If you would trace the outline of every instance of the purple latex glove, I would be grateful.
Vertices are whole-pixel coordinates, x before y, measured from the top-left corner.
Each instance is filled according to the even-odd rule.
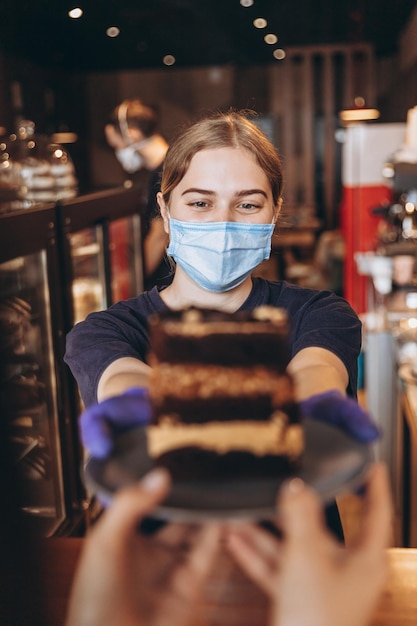
[[[365,443],[371,443],[380,437],[380,433],[378,429],[367,412],[359,405],[355,399],[345,396],[337,390],[333,390],[318,394],[300,402],[300,408],[302,415],[306,418],[311,418],[337,427],[343,430],[358,441]]]
[[[134,387],[120,395],[113,397],[91,406],[84,411],[80,418],[81,440],[93,457],[104,458],[110,454],[113,446],[112,440],[115,432],[149,423],[151,415],[151,407],[147,388]]]

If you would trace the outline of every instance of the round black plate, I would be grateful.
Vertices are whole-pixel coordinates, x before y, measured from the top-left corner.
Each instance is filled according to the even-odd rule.
[[[282,479],[278,478],[222,482],[175,482],[166,500],[152,515],[163,519],[179,521],[195,521],[210,518],[232,518],[265,519],[276,515],[276,495]],[[359,487],[372,460],[372,452],[370,447],[355,440],[341,430],[317,421],[309,420],[305,422],[306,444],[302,466],[298,475],[319,493],[325,503],[333,499],[342,492]],[[114,452],[111,457],[105,460],[90,458],[84,467],[86,484],[102,501],[109,502],[117,490],[139,480],[153,466],[147,450],[146,428],[140,427],[120,435],[116,440]]]

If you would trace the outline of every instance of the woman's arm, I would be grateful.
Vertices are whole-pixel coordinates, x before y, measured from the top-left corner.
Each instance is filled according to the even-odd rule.
[[[99,381],[97,391],[97,400],[100,402],[110,397],[120,395],[128,389],[134,387],[147,387],[149,374],[151,369],[150,366],[139,360],[131,357],[124,357],[112,362],[104,371]]]
[[[331,390],[336,390],[345,395],[348,384],[348,374],[344,364],[335,354],[325,349],[317,347],[308,347],[297,353],[290,362],[287,369],[289,373],[294,377],[297,400],[301,401],[311,396],[319,394]]]

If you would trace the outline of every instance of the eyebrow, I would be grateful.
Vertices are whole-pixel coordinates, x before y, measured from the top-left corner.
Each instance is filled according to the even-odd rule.
[[[235,195],[238,197],[242,197],[247,195],[251,195],[260,194],[267,198],[267,193],[262,189],[255,188],[255,189],[242,190]]]
[[[181,195],[183,196],[188,193],[199,193],[203,195],[213,195],[216,193],[213,191],[203,189],[195,188],[189,188],[185,190],[184,190]]]
[[[267,193],[262,189],[254,188],[256,189],[251,189],[239,191],[235,195],[238,199],[245,196],[250,195],[260,194],[267,198]],[[209,195],[211,196],[217,194],[214,191],[197,188],[189,188],[184,190],[181,195],[183,196],[188,193],[198,193],[204,195]]]

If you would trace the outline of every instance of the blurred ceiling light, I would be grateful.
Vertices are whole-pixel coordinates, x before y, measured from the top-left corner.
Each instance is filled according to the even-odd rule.
[[[163,57],[163,63],[168,66],[171,66],[175,64],[176,60],[176,59],[173,55],[169,54]]]
[[[411,318],[408,320],[408,324],[409,328],[417,328],[417,319],[415,318]],[[410,308],[415,308],[411,306],[410,306]],[[408,293],[407,296],[409,295]]]
[[[267,20],[264,18],[257,18],[253,21],[253,26],[254,24],[255,28],[261,29],[266,27],[267,25]]]
[[[282,60],[286,57],[286,53],[283,49],[279,48],[275,50],[274,50],[273,54],[274,58],[278,60]]]
[[[394,178],[395,174],[395,170],[393,164],[389,162],[385,163],[382,170],[382,174],[384,178]]]
[[[278,37],[274,34],[270,33],[266,35],[265,34],[264,41],[268,44],[274,44],[278,42]]]
[[[348,122],[366,121],[375,120],[379,118],[380,114],[379,110],[372,108],[360,107],[358,108],[346,109],[339,112],[339,119],[343,122]]]
[[[241,6],[246,8],[252,6],[254,4],[254,0],[240,0],[240,2]]]
[[[75,143],[78,139],[78,137],[76,133],[66,131],[68,132],[60,132],[54,133],[51,137],[52,142],[55,143],[64,144]]]
[[[114,38],[120,35],[120,30],[119,28],[115,26],[110,26],[112,27],[107,28],[106,33],[107,36],[111,38]]]
[[[81,8],[77,7],[72,9],[68,12],[68,16],[73,19],[77,19],[81,17],[83,14],[83,12]]]

